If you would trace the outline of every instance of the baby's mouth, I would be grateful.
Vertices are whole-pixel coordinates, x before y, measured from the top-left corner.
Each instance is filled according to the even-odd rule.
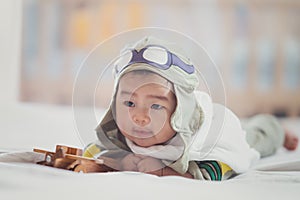
[[[134,137],[143,138],[148,138],[153,136],[153,134],[151,130],[144,129],[134,128],[132,129],[132,133]]]

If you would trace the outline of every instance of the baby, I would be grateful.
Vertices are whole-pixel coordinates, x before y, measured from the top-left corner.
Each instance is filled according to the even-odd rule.
[[[255,161],[262,157],[274,154],[278,148],[284,145],[287,149],[294,150],[298,144],[298,138],[292,134],[285,132],[273,116],[267,115],[259,115],[249,120],[242,125],[236,115],[223,105],[213,103],[210,97],[207,93],[195,90],[199,83],[195,68],[188,58],[177,52],[169,44],[150,37],[143,39],[133,46],[122,51],[120,58],[115,65],[115,89],[111,104],[105,115],[96,130],[100,143],[91,145],[86,150],[86,154],[95,154],[93,148],[101,148],[101,154],[119,160],[119,170],[144,172],[159,175],[178,175],[191,178],[206,180],[225,180],[233,175],[247,171]]]

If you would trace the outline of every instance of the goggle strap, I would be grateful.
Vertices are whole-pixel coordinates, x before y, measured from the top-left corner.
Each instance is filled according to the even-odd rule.
[[[172,57],[172,64],[176,66],[177,66],[189,74],[195,73],[194,72],[194,67],[193,65],[189,65],[183,62],[180,58],[175,55],[171,53]]]

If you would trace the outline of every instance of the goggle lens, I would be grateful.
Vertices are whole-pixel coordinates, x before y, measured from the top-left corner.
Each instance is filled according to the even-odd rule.
[[[166,50],[159,47],[153,47],[155,46],[145,49],[145,51],[143,53],[143,58],[147,60],[148,61],[162,65],[163,65],[167,64],[168,60],[168,52]]]

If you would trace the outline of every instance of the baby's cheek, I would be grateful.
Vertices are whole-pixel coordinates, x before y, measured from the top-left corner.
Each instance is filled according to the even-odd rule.
[[[128,115],[128,111],[127,110],[129,109],[125,109],[124,106],[116,106],[116,120],[117,122],[121,122],[127,119]]]
[[[129,132],[130,130],[130,129],[132,122],[131,118],[128,117],[130,116],[122,115],[117,115],[117,123],[118,127],[121,131],[122,132]]]
[[[156,111],[152,112],[150,112],[151,118],[152,127],[157,131],[161,130],[165,125],[165,124],[169,122],[168,116],[166,112],[164,111],[156,112],[158,111],[154,112]]]

